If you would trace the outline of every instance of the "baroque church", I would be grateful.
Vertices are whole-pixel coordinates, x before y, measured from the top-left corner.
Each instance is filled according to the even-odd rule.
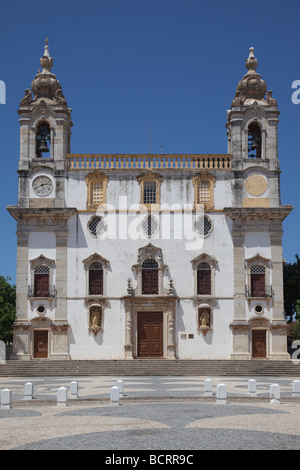
[[[228,154],[71,154],[72,117],[62,87],[52,70],[53,62],[46,43],[39,71],[20,102],[20,157],[18,171],[18,204],[7,208],[17,225],[17,311],[14,326],[14,359],[30,360],[34,358],[76,360],[157,358],[174,359],[288,359],[283,303],[282,223],[293,207],[281,205],[278,151],[278,105],[261,76],[256,70],[258,63],[252,47],[247,60],[245,74],[238,83],[227,117]]]

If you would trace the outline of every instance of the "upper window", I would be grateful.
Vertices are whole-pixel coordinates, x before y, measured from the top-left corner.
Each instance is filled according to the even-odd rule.
[[[261,265],[253,265],[251,268],[250,272],[251,278],[251,296],[254,297],[264,297],[266,293],[265,272],[265,267]]]
[[[197,268],[197,295],[211,295],[211,268],[209,264],[207,263],[200,263]]]
[[[148,259],[143,262],[142,267],[142,294],[158,294],[158,264],[156,260],[152,259]]]
[[[155,204],[160,204],[160,187],[162,179],[160,176],[150,172],[142,175],[137,179],[140,184],[141,192],[141,204],[148,206]]]
[[[211,175],[205,172],[202,172],[193,178],[194,190],[194,202],[195,206],[199,205],[203,205],[204,210],[214,209],[214,190],[215,178]]]
[[[106,197],[107,185],[108,179],[105,174],[102,173],[96,170],[88,174],[85,180],[87,185],[87,210],[96,210],[99,205],[106,203]]]
[[[49,284],[50,270],[48,266],[37,266],[34,271],[34,296],[37,297],[48,297],[49,295]]]
[[[103,295],[103,268],[101,263],[97,262],[93,263],[92,263],[89,269],[89,295]]]

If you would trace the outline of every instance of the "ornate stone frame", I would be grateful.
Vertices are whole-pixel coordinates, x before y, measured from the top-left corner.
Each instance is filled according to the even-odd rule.
[[[215,296],[215,273],[217,265],[217,260],[214,258],[204,253],[202,253],[195,258],[191,261],[193,270],[194,278],[194,293],[195,297],[202,299],[210,298],[214,298]],[[210,266],[211,270],[211,294],[209,295],[198,295],[197,292],[197,269],[199,264],[201,264],[202,263],[206,263]]]
[[[88,174],[85,179],[85,180],[87,187],[87,196],[86,209],[89,211],[96,211],[100,204],[106,204],[107,200],[107,191],[108,177],[102,172],[96,169]],[[92,183],[94,183],[95,182],[101,182],[103,186],[103,200],[98,204],[93,204],[92,201],[92,196],[91,192],[92,188]]]
[[[169,293],[169,289],[165,289],[163,284],[164,278],[164,274],[168,267],[163,262],[162,250],[149,243],[149,244],[144,247],[138,249],[137,265],[132,266],[132,270],[136,272],[137,282],[136,288],[132,290],[133,295],[142,295],[142,265],[145,260],[150,259],[154,259],[158,264],[158,294],[152,294],[155,295],[166,295]]]
[[[49,286],[53,286],[54,290],[54,281],[55,265],[55,261],[48,258],[41,254],[40,256],[34,259],[30,260],[29,259],[30,267],[30,286],[34,286],[35,278],[35,268],[39,266],[44,266],[49,268]],[[37,299],[45,299],[49,300],[50,306],[51,308],[52,306],[52,301],[54,297],[55,295],[56,297],[56,290],[52,293],[55,294],[47,297],[35,297],[34,295],[30,295],[29,298],[32,307],[32,302]]]
[[[145,207],[149,210],[156,211],[154,210],[159,210],[160,204],[160,187],[163,180],[163,177],[155,173],[148,171],[150,172],[146,172],[136,178],[140,186],[140,204]],[[155,182],[156,184],[156,203],[154,204],[148,204],[144,203],[144,184],[146,181],[149,182]]]
[[[212,174],[208,173],[205,171],[203,171],[193,177],[192,180],[194,188],[194,209],[210,210],[214,209],[214,192],[215,178]],[[208,203],[204,203],[199,200],[199,194],[198,187],[200,182],[208,182],[209,184],[209,188],[210,196],[209,201]]]
[[[247,295],[248,306],[253,299],[258,300],[266,300],[268,308],[269,307],[269,303],[272,296],[272,290],[270,281],[272,264],[270,259],[265,258],[258,254],[252,257],[245,260],[246,278],[246,292],[251,293],[251,270],[252,266],[256,266],[257,265],[265,267],[265,278],[266,296],[262,297],[251,297],[251,295]],[[269,293],[267,289],[269,285],[271,290]]]
[[[86,283],[85,284],[85,295],[86,299],[97,298],[106,298],[107,294],[107,273],[109,262],[109,261],[97,253],[94,253],[84,260],[82,261],[84,266]],[[103,268],[103,294],[102,294],[98,296],[92,295],[91,297],[88,293],[89,279],[89,269],[91,265],[96,262],[97,262],[101,264]]]

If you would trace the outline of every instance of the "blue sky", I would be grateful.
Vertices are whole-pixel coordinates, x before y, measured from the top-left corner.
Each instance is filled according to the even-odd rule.
[[[299,31],[300,4],[296,1],[223,1],[205,2],[198,0],[120,0],[52,1],[44,4],[35,0],[25,2],[17,0],[1,4],[0,57],[0,79],[6,83],[6,105],[0,105],[0,156],[1,160],[0,211],[1,232],[0,239],[1,262],[0,273],[11,277],[14,283],[16,274],[16,224],[7,211],[5,206],[17,204],[17,173],[19,154],[19,126],[17,110],[25,89],[29,87],[39,67],[45,38],[49,38],[49,51],[54,60],[53,70],[61,84],[73,117],[72,153],[147,153],[149,149],[149,125],[151,130],[151,153],[160,153],[162,144],[164,153],[227,153],[226,116],[239,81],[245,73],[245,60],[248,56],[249,47],[254,46],[259,65],[257,70],[267,82],[280,108],[279,147],[282,204],[291,204],[295,208],[284,223],[283,249],[285,260],[294,263],[296,253],[300,254],[299,243],[300,224],[299,189],[300,156],[299,151],[300,106],[292,103],[292,81],[300,80]]]

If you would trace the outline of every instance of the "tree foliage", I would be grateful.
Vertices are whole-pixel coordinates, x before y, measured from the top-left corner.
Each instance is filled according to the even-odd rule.
[[[284,302],[285,314],[287,321],[290,325],[288,331],[288,339],[289,343],[290,343],[297,339],[300,339],[300,260],[299,255],[295,254],[296,260],[294,263],[285,263],[283,272],[284,286]]]
[[[9,277],[0,276],[0,340],[4,341],[7,345],[8,344],[12,343],[13,337],[13,332],[12,325],[15,319],[16,315],[16,289],[15,285],[11,285]]]

